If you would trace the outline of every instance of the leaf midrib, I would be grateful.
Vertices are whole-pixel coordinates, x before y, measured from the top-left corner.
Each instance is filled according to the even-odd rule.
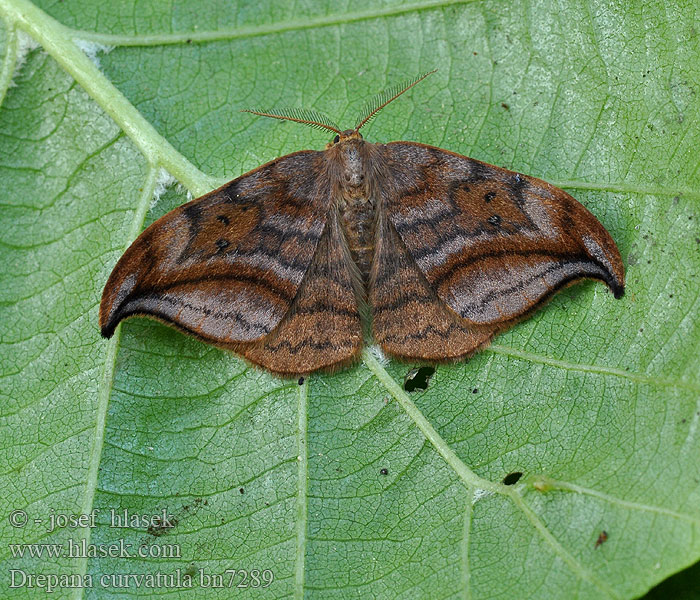
[[[7,24],[5,53],[0,70],[0,107],[11,84],[17,58],[17,34],[15,28]]]
[[[214,188],[214,181],[173,148],[94,64],[74,43],[75,32],[61,24],[27,0],[0,0],[0,16],[4,17],[9,30],[21,29],[43,47],[52,57],[116,123],[129,137],[144,155],[148,163],[156,167],[163,166],[197,197]]]
[[[363,362],[400,405],[416,426],[463,482],[470,502],[475,490],[485,490],[509,497],[516,507],[520,510],[549,547],[577,576],[588,581],[610,598],[619,598],[613,589],[587,569],[568,552],[546,527],[535,513],[526,503],[520,492],[522,487],[510,486],[494,483],[479,476],[466,465],[439,434],[400,387],[369,351],[363,351]],[[469,563],[468,556],[462,562],[465,583],[469,581]],[[469,536],[469,530],[465,525],[463,536]],[[462,544],[467,544],[466,539]]]

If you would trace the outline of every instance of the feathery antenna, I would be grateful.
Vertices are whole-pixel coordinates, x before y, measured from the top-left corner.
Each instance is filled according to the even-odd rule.
[[[341,133],[340,128],[327,116],[317,111],[294,108],[283,108],[281,109],[273,109],[266,111],[261,111],[250,109],[241,110],[241,112],[246,112],[262,116],[274,118],[282,120],[288,120],[304,124],[321,129],[329,130],[338,134]]]
[[[437,68],[431,71],[406,82],[389,88],[376,96],[366,104],[362,111],[355,129],[357,131],[368,122],[383,108],[388,104],[429,76],[437,71]]]
[[[328,130],[340,135],[342,133],[339,127],[332,119],[320,112],[313,110],[294,108],[282,108],[263,111],[252,109],[244,109],[240,111],[261,116],[296,122],[311,126],[320,129]],[[370,121],[381,109],[430,75],[438,71],[435,69],[431,71],[398,85],[389,88],[376,96],[365,105],[354,131],[358,132],[360,128]]]

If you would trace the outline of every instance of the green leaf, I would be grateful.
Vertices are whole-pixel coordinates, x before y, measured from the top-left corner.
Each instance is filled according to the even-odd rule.
[[[698,104],[700,65],[696,3],[524,2],[256,2],[41,2],[42,10],[24,0],[0,0],[0,272],[2,559],[1,597],[42,598],[49,583],[35,574],[84,575],[83,589],[55,581],[54,598],[178,597],[221,598],[240,591],[252,597],[367,598],[634,598],[700,558],[700,298],[700,196]],[[303,385],[269,376],[226,354],[151,321],[133,318],[109,342],[100,338],[96,314],[103,284],[119,256],[146,224],[193,196],[286,152],[323,146],[329,137],[311,129],[237,112],[249,106],[298,106],[327,113],[345,127],[365,102],[382,89],[436,67],[440,71],[386,108],[363,132],[369,141],[412,140],[432,144],[549,180],[571,192],[601,220],[618,244],[627,267],[627,294],[616,302],[600,283],[573,286],[469,362],[439,367],[424,391],[405,392],[401,383],[413,364],[383,363],[367,352],[361,364],[340,374],[309,377]],[[229,569],[271,570],[272,585],[230,592]],[[149,515],[166,509],[173,527],[138,522],[127,528],[110,527],[110,512]],[[68,542],[92,544],[97,557],[45,556]],[[49,530],[51,515],[95,515],[95,521]],[[174,580],[125,579],[125,574],[175,574],[195,578],[191,591]],[[101,556],[99,551],[118,541],[132,545],[130,557]],[[219,590],[203,575],[225,574]]]
[[[700,587],[697,582],[700,581],[700,562],[665,580],[644,596],[644,600],[664,600],[671,597],[675,600],[696,600],[700,599]]]

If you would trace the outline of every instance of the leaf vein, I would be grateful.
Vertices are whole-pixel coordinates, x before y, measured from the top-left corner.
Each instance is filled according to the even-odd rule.
[[[84,498],[81,510],[81,515],[91,513],[94,503],[104,442],[108,407],[112,389],[116,365],[116,360],[121,332],[121,327],[106,345],[104,367],[102,378],[99,386],[95,422],[95,435],[89,456]],[[158,169],[151,165],[148,171],[146,180],[132,226],[127,237],[127,245],[133,241],[143,226],[149,206],[157,184]],[[87,572],[88,557],[77,560],[76,573],[84,576]],[[90,542],[91,528],[84,528],[81,532],[86,544]],[[78,599],[83,597],[84,588],[75,588],[74,598]]]
[[[673,381],[612,367],[579,363],[573,363],[566,361],[547,357],[542,355],[497,344],[492,344],[485,351],[512,357],[518,359],[560,368],[565,370],[613,376],[624,378],[640,383],[655,386],[685,389],[700,394],[700,385],[687,381]]]
[[[216,31],[197,31],[148,35],[107,34],[82,30],[73,30],[73,35],[85,40],[111,46],[157,46],[190,43],[201,43],[222,41],[277,34],[282,34],[287,32],[335,26],[402,15],[417,12],[439,9],[455,5],[473,4],[477,0],[429,0],[410,4],[400,4],[377,9],[373,9],[283,21],[255,26],[245,26],[235,29]]]
[[[507,494],[511,498],[514,503],[523,513],[543,539],[547,545],[549,545],[557,556],[566,563],[575,575],[590,582],[610,598],[619,598],[615,591],[604,582],[596,577],[591,573],[562,546],[532,509],[524,501],[520,494],[515,490],[509,490]]]
[[[307,418],[308,388],[308,382],[304,382],[299,388],[298,393],[297,451],[298,469],[296,517],[296,547],[295,570],[295,598],[300,600],[304,598],[306,541],[307,531],[307,501],[308,479]]]
[[[546,490],[560,490],[573,492],[598,498],[606,502],[620,506],[631,510],[654,513],[660,515],[688,522],[700,528],[700,518],[687,514],[671,510],[666,508],[633,501],[625,500],[600,491],[564,481],[556,480],[542,477],[541,481]]]

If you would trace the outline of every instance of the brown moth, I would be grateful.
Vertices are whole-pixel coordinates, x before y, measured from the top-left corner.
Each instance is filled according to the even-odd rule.
[[[304,110],[246,111],[256,114],[308,124],[337,134],[323,151],[305,150],[278,158],[170,212],[148,227],[119,259],[104,288],[99,317],[103,337],[111,337],[120,320],[137,315],[153,317],[207,342],[233,351],[272,372],[288,376],[340,368],[355,361],[370,334],[386,354],[403,359],[432,362],[459,360],[486,346],[494,336],[533,312],[564,286],[587,277],[604,281],[618,299],[624,292],[624,268],[615,242],[596,218],[570,195],[544,181],[421,143],[399,141],[385,144],[366,142],[358,131],[383,107],[425,78],[428,74],[386,92],[366,108],[355,129],[342,131],[326,116]]]

